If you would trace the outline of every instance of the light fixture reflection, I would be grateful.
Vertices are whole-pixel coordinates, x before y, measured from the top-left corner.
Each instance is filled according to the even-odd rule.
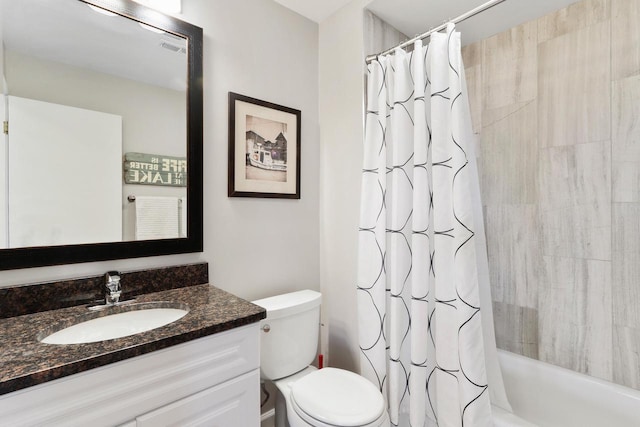
[[[117,16],[117,14],[90,4],[87,4],[87,6],[96,12],[102,14],[106,16],[112,17]]]
[[[159,34],[163,34],[166,32],[162,30],[151,26],[143,23],[139,23],[140,26],[146,30]]]

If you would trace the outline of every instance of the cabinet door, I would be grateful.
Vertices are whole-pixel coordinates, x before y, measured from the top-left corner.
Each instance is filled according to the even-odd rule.
[[[238,426],[249,427],[258,427],[260,423],[259,382],[259,368],[226,382],[175,402],[136,418],[137,427],[163,427],[174,426],[185,427],[189,426],[224,427]]]

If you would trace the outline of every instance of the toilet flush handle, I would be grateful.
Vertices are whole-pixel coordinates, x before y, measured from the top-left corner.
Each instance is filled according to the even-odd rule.
[[[270,328],[271,329],[269,324],[266,324],[261,328],[263,332],[267,333],[270,332]]]

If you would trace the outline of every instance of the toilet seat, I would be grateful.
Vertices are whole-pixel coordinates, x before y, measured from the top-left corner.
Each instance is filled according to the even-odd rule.
[[[301,409],[296,405],[295,401],[292,400],[290,403],[293,410],[296,416],[305,423],[305,426],[320,427],[343,427],[342,425],[328,424],[321,421],[307,414]],[[389,426],[389,419],[385,410],[380,416],[380,417],[371,423],[364,425],[360,425],[356,427],[385,427]]]
[[[380,418],[386,413],[384,400],[379,390],[370,382],[364,378],[352,372],[334,368],[326,368],[312,372],[291,385],[291,403],[296,413],[309,424],[320,427],[364,427],[380,425]]]

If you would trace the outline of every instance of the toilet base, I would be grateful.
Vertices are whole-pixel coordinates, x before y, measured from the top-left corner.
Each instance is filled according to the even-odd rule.
[[[292,404],[290,397],[291,389],[291,385],[305,376],[317,370],[314,366],[310,366],[293,375],[274,381],[277,390],[275,404],[275,427],[310,427],[317,426],[321,427],[327,425],[319,421],[311,425],[306,421],[297,413]],[[387,411],[384,411],[383,415],[374,422],[361,427],[386,427],[390,425]]]
[[[318,369],[312,366],[308,366],[307,368],[297,373],[273,382],[277,389],[275,404],[275,427],[292,427],[287,416],[288,412],[287,403],[287,398],[284,393],[289,394],[290,392],[290,385],[299,379]]]

